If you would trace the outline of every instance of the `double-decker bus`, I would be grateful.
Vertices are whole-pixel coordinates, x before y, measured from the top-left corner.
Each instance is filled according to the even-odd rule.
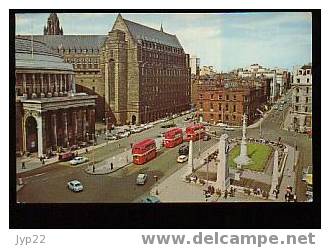
[[[139,165],[143,164],[153,159],[157,156],[156,145],[156,144],[155,140],[151,139],[146,139],[133,145],[132,150],[133,159],[133,163]]]
[[[164,139],[164,146],[167,148],[172,148],[182,143],[183,141],[183,132],[181,128],[173,128],[165,132]]]
[[[192,140],[195,141],[199,139],[203,139],[203,138],[205,134],[205,129],[204,125],[200,124],[196,124],[191,126],[190,126],[186,128],[186,139],[184,140],[188,141]]]

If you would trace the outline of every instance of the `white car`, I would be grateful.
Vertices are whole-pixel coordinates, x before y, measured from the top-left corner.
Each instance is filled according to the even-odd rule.
[[[232,127],[227,127],[223,130],[229,131],[233,131],[236,130]]]
[[[139,173],[136,180],[136,184],[139,185],[144,185],[147,179],[147,174],[140,173],[140,175]]]
[[[77,180],[73,180],[67,183],[67,185],[68,189],[74,192],[79,192],[83,190],[83,185]]]
[[[130,133],[128,132],[124,132],[122,133],[118,133],[118,137],[121,138],[125,138],[129,137]]]
[[[187,161],[188,161],[188,157],[185,155],[181,155],[177,158],[177,162],[179,163],[183,163]]]
[[[70,164],[73,165],[75,165],[87,162],[88,160],[88,158],[84,157],[75,157],[74,159],[70,160]]]
[[[223,127],[227,127],[227,124],[223,123],[217,123],[216,126]]]

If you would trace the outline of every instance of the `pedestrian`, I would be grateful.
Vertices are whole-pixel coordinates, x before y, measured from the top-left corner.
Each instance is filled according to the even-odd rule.
[[[113,163],[111,161],[110,168],[112,171],[113,169]]]
[[[25,162],[22,162],[22,169],[23,169],[27,168],[25,166]]]
[[[94,163],[92,167],[93,173],[95,172],[95,167]]]
[[[46,159],[42,158],[42,165],[45,165],[45,160]]]
[[[120,148],[120,142],[118,145],[118,148]]]
[[[226,199],[228,194],[228,192],[229,191],[225,190],[224,198]]]
[[[133,143],[130,143],[130,147],[132,148],[133,147]]]
[[[86,155],[88,152],[88,148],[85,149]]]

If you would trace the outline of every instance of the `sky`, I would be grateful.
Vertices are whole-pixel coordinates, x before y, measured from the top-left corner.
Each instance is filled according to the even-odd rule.
[[[162,23],[164,31],[177,36],[186,53],[199,57],[202,65],[213,65],[217,71],[223,72],[238,68],[245,68],[250,65],[256,63],[268,68],[278,67],[292,70],[293,66],[302,65],[311,62],[312,40],[312,22],[311,13],[305,12],[248,12],[244,13],[209,13],[197,14],[178,13],[174,14],[164,13],[151,14],[147,13],[134,14],[122,13],[123,18],[154,28],[159,29]],[[105,35],[111,30],[117,15],[116,13],[59,13],[58,15],[64,34],[100,34]],[[16,14],[16,34],[42,34],[44,25],[47,23],[48,13]]]

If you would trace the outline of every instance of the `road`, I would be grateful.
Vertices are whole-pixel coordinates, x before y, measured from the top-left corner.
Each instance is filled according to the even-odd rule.
[[[66,162],[57,163],[28,172],[20,173],[19,177],[22,177],[26,185],[21,190],[17,192],[17,202],[30,202],[47,203],[51,202],[62,203],[89,202],[131,202],[142,195],[149,191],[155,183],[154,176],[157,175],[160,180],[170,175],[183,166],[176,162],[179,146],[172,149],[164,149],[158,154],[157,158],[144,165],[130,165],[111,174],[105,175],[88,175],[84,170],[87,165],[83,165],[76,167],[72,167]],[[155,137],[161,132],[165,131],[158,123],[155,127],[138,134],[134,134],[127,138],[101,148],[97,149],[93,155],[91,151],[87,156],[91,159],[94,155],[97,163],[98,162],[121,152],[130,147],[130,144],[147,137]],[[79,193],[74,193],[68,190],[66,186],[67,182],[74,179],[81,181],[84,186],[84,191]],[[135,181],[138,173],[148,173],[148,179],[145,185],[141,186],[136,185]],[[216,143],[216,139],[212,139],[208,141],[201,141],[201,151],[205,150]],[[175,122],[180,126],[184,126],[183,117],[178,117]],[[198,151],[199,142],[195,142],[194,149]]]
[[[84,165],[77,167],[72,167],[65,163],[58,163],[19,174],[23,179],[26,184],[21,190],[17,192],[17,202],[69,202],[131,202],[150,191],[155,182],[153,176],[157,175],[160,181],[177,171],[182,166],[176,162],[179,147],[171,149],[164,149],[157,157],[157,158],[142,166],[130,165],[111,174],[105,175],[90,175],[85,173],[84,168],[88,165]],[[297,192],[296,191],[298,201],[304,201],[306,198],[305,194],[306,188],[305,183],[300,180],[302,172],[302,168],[312,164],[312,141],[305,135],[286,131],[281,128],[289,105],[287,103],[283,111],[275,110],[271,110],[270,114],[264,120],[262,124],[262,134],[264,138],[271,140],[277,140],[280,136],[282,142],[293,146],[297,145],[300,154],[296,170],[297,178],[296,186]],[[97,163],[98,162],[124,151],[130,146],[130,144],[143,139],[156,137],[159,133],[165,131],[158,123],[156,126],[141,133],[134,134],[129,137],[107,145],[96,150],[94,154],[87,155],[91,160],[94,155]],[[66,187],[66,183],[74,179],[78,179],[84,184],[84,191],[79,193],[70,192]],[[241,130],[225,131],[218,127],[211,127],[211,130],[217,130],[218,136],[225,132],[232,138],[241,136]],[[139,186],[135,185],[136,175],[141,172],[146,172],[148,175],[148,179],[145,185]],[[213,138],[208,141],[201,141],[201,152],[215,144],[216,140]],[[260,136],[259,127],[247,130],[247,136],[257,138]],[[175,120],[176,124],[181,127],[188,123],[183,122],[184,115]],[[198,150],[199,142],[194,142],[194,151]],[[286,98],[291,98],[289,93]]]

